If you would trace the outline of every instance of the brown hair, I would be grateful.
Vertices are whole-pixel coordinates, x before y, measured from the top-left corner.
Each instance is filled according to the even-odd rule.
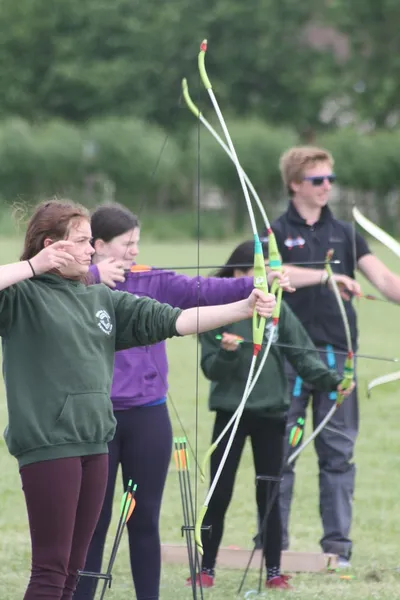
[[[290,194],[292,194],[291,185],[292,182],[301,183],[306,169],[314,166],[320,162],[329,162],[332,168],[334,164],[334,160],[331,154],[326,150],[318,147],[310,146],[301,146],[291,148],[282,155],[279,162],[279,166],[283,183],[288,190]]]
[[[83,218],[90,221],[89,211],[84,207],[69,200],[52,200],[40,203],[36,208],[28,223],[23,250],[20,260],[27,260],[32,258],[44,248],[44,239],[49,238],[55,241],[65,239],[68,235],[73,220]]]

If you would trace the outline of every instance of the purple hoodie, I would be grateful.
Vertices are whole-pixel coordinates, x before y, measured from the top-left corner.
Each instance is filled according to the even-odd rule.
[[[253,281],[252,277],[230,278],[218,278],[190,277],[165,270],[154,270],[149,272],[135,273],[127,273],[125,283],[116,283],[116,289],[129,292],[138,296],[146,296],[182,309],[200,306],[225,304],[247,298],[253,289]],[[111,397],[114,410],[125,410],[135,406],[150,404],[165,397],[168,389],[167,377],[168,367],[165,341],[150,346],[134,348],[116,352]],[[97,265],[91,265],[90,271],[98,284],[100,280]]]

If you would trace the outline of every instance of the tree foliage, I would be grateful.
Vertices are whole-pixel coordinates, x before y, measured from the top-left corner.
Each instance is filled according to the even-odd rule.
[[[386,127],[398,123],[400,116],[400,81],[397,75],[400,67],[400,39],[398,33],[398,25],[400,21],[400,3],[396,0],[362,0],[349,2],[345,0],[331,0],[327,17],[338,31],[346,35],[349,43],[349,57],[342,67],[341,90],[350,100],[351,109],[359,120],[369,121],[376,127]]]
[[[30,119],[54,117],[83,122],[90,118],[108,115],[129,115],[153,121],[170,129],[185,127],[190,121],[190,115],[180,109],[180,89],[182,76],[187,76],[198,97],[200,88],[197,67],[197,54],[202,38],[209,39],[208,67],[222,105],[238,116],[254,116],[282,124],[294,124],[301,130],[316,126],[323,99],[335,88],[334,80],[328,76],[334,66],[330,53],[312,50],[304,35],[304,29],[318,11],[318,0],[251,0],[205,0],[201,3],[190,0],[150,0],[143,2],[132,0],[17,0],[0,0],[0,116],[17,115]]]

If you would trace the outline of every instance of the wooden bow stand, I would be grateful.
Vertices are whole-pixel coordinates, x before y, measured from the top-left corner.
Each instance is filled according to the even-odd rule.
[[[314,552],[304,552],[282,551],[281,560],[281,569],[285,572],[293,572],[313,573],[337,569],[337,555]],[[243,549],[230,546],[232,547],[220,547],[218,554],[218,567],[234,569],[244,569],[249,559],[250,550]],[[162,544],[162,561],[166,564],[187,564],[187,549],[185,545],[173,544]],[[256,550],[251,566],[255,568],[259,568],[261,557],[261,550]]]

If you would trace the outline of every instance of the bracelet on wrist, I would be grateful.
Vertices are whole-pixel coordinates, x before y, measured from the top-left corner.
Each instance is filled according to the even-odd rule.
[[[27,263],[28,263],[32,271],[33,276],[36,276],[36,273],[32,265],[30,260],[28,259],[27,258]]]
[[[321,277],[320,284],[322,286],[327,286],[329,281],[329,274],[325,271],[324,271]]]

